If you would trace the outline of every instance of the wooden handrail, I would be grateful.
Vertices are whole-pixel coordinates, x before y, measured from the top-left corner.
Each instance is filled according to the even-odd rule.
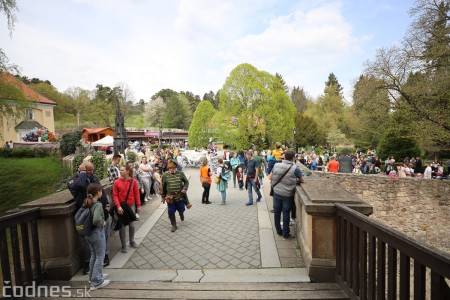
[[[336,204],[337,230],[337,240],[336,275],[338,282],[345,284],[345,289],[352,292],[354,296],[360,299],[381,299],[388,298],[395,299],[398,293],[401,299],[409,299],[410,294],[414,294],[414,299],[426,299],[426,268],[431,270],[431,286],[429,292],[431,299],[450,299],[450,289],[446,283],[444,278],[450,278],[450,258],[449,254],[408,236],[360,213],[342,204]],[[413,292],[411,291],[410,276],[412,269],[414,274]],[[414,262],[414,267],[410,266],[412,258]]]
[[[28,210],[13,213],[0,217],[0,254],[2,278],[4,287],[3,291],[12,291],[12,286],[22,286],[32,284],[32,281],[39,283],[43,280],[43,276],[41,266],[37,221],[40,214],[40,208],[33,208]],[[7,234],[8,230],[10,234],[10,242],[8,241]],[[11,258],[12,256],[12,271],[11,268]],[[18,228],[20,226],[20,238]],[[8,250],[11,249],[11,257]]]

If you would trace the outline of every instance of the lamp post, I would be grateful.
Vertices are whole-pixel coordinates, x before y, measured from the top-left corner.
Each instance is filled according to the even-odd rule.
[[[159,127],[159,147],[157,148],[161,148],[161,144],[162,132],[162,125],[160,122]]]
[[[296,131],[296,127],[294,127],[293,130],[293,149],[295,153],[297,153],[296,148],[296,143],[295,139]]]

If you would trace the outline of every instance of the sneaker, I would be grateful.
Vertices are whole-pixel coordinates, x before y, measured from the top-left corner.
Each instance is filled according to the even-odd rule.
[[[258,198],[257,198],[256,202],[260,202],[262,198],[262,197]]]
[[[108,255],[105,255],[104,260],[103,266],[109,266],[110,264],[110,260]]]
[[[89,273],[89,263],[84,263],[83,270],[83,275],[88,275]]]
[[[247,206],[253,205],[253,203],[254,202],[250,201],[244,204]]]
[[[206,204],[211,204],[213,202],[208,201],[206,202],[204,203]]]
[[[126,245],[122,245],[121,252],[123,253],[127,253],[127,246]]]
[[[139,221],[139,214],[137,213],[135,213],[136,217],[136,221]]]
[[[107,286],[110,282],[110,280],[105,279],[101,284],[97,286],[93,286],[91,285],[90,291],[91,291]]]
[[[288,235],[283,237],[284,240],[290,240],[295,238],[293,235],[289,234]]]
[[[144,198],[146,199],[143,201],[148,202],[148,198]]]
[[[291,218],[290,221],[289,225],[290,224],[291,225],[295,225],[296,223],[295,219]]]
[[[102,279],[103,281],[110,275],[108,273],[104,273],[103,275],[102,273]],[[91,280],[89,280],[88,283],[91,283]]]
[[[134,249],[138,248],[138,244],[137,246],[136,242],[132,241],[134,242],[130,242],[130,247],[134,248]]]

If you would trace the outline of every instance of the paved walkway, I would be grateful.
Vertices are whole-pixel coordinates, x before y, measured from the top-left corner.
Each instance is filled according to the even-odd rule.
[[[166,205],[161,204],[158,196],[142,207],[135,237],[136,242],[139,246],[135,249],[128,247],[128,253],[121,253],[118,233],[112,234],[110,250],[111,265],[107,268],[112,280],[121,281],[150,281],[154,280],[173,281],[193,281],[230,282],[247,280],[260,282],[269,281],[309,281],[295,240],[286,241],[276,235],[273,225],[272,199],[269,195],[269,181],[264,179],[265,186],[262,190],[263,197],[261,202],[247,207],[248,195],[246,190],[241,191],[232,184],[228,188],[226,205],[220,205],[221,197],[214,182],[211,189],[209,205],[201,204],[201,196],[203,189],[199,181],[199,168],[185,168],[185,174],[190,177],[190,187],[188,193],[193,207],[185,212],[185,221],[181,222],[177,214],[177,232],[170,232],[171,225],[167,215]],[[72,280],[77,281],[86,280],[86,276],[78,274]],[[252,194],[256,201],[256,193]]]

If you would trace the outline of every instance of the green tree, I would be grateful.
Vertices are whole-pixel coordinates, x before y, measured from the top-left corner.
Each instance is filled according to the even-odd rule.
[[[323,144],[325,140],[323,133],[320,131],[319,127],[315,121],[310,117],[306,116],[300,112],[296,112],[295,117],[295,125],[296,131],[295,138],[295,142],[297,146],[305,146],[310,145]]]
[[[418,121],[418,134],[425,144],[435,145],[444,149],[450,147],[450,82],[449,78],[450,70],[450,25],[449,18],[450,5],[449,1],[418,0],[412,10],[413,21],[408,32],[401,45],[378,50],[375,60],[367,63],[366,72],[383,81],[383,88],[387,90],[392,101],[394,111],[402,107],[403,114],[408,114],[410,118]]]
[[[291,93],[291,99],[295,106],[297,111],[302,113],[306,110],[308,105],[308,101],[310,101],[303,88],[298,87],[294,87]]]
[[[412,120],[406,115],[400,112],[397,112],[390,116],[389,126],[386,128],[377,148],[377,152],[382,159],[393,156],[398,161],[402,161],[405,157],[420,156],[420,149],[415,137],[415,132],[411,128]]]
[[[283,89],[287,95],[289,93],[289,89],[286,82],[285,81],[281,74],[277,73],[275,75],[278,79],[281,84],[282,84],[283,88]]]
[[[146,109],[146,114],[145,118],[147,122],[150,126],[157,127],[162,126],[166,109],[166,105],[162,97],[158,97],[154,99],[150,99],[150,102],[147,104]]]
[[[335,86],[335,89],[333,89],[333,92],[337,95],[342,97],[342,92],[343,88],[338,81],[337,77],[333,74],[335,73],[330,73],[328,77],[328,79],[325,83],[325,88],[324,92],[326,93],[330,91],[330,89],[328,89],[332,86]]]
[[[277,141],[292,141],[292,129],[294,126],[294,119],[295,107],[284,90],[284,86],[279,78],[266,72],[258,70],[250,64],[241,64],[232,70],[224,85],[220,91],[219,97],[220,101],[219,106],[219,111],[224,112],[223,117],[224,124],[229,127],[238,129],[237,136],[232,139],[237,147],[243,149],[247,148],[253,143],[267,143],[271,144]],[[226,133],[234,132],[230,130]],[[222,135],[222,140],[226,141]]]
[[[80,127],[81,123],[81,116],[85,114],[86,113],[89,106],[89,100],[90,102],[89,96],[90,92],[81,88],[77,87],[72,87],[65,91],[65,94],[68,98],[70,102],[76,113],[77,119],[77,126]]]
[[[351,108],[351,117],[347,119],[351,128],[352,136],[355,140],[355,145],[362,148],[376,148],[384,132],[379,128],[386,128],[388,124],[391,107],[391,105],[387,91],[379,88],[384,83],[373,77],[369,77],[361,75],[357,82],[355,83],[353,95],[353,104]]]
[[[216,110],[219,108],[219,102],[218,93],[214,94],[214,92],[212,91],[209,92],[204,94],[203,99],[204,102],[205,100],[210,102]]]
[[[195,95],[191,92],[187,91],[185,92],[181,91],[180,94],[185,96],[189,103],[189,108],[192,114],[195,112],[197,106],[200,102],[201,101],[200,96],[196,95]]]
[[[216,113],[217,112],[209,101],[201,101],[197,107],[196,111],[194,113],[192,121],[189,128],[189,142],[191,146],[196,147],[206,147],[209,142],[209,138],[215,135],[214,125],[211,121]]]
[[[15,13],[18,9],[17,5],[16,0],[0,0],[0,11],[6,16],[7,22],[7,26],[11,36],[14,29],[14,26],[17,19]],[[18,65],[10,64],[8,58],[2,48],[0,48],[0,73],[6,71],[12,73],[17,73],[19,70]]]
[[[330,85],[325,88],[325,94],[319,97],[317,101],[317,105],[315,113],[313,117],[319,125],[323,132],[329,132],[334,129],[339,128],[340,130],[344,123],[343,121],[343,117],[346,106],[341,95],[337,92],[339,88],[335,85]]]

